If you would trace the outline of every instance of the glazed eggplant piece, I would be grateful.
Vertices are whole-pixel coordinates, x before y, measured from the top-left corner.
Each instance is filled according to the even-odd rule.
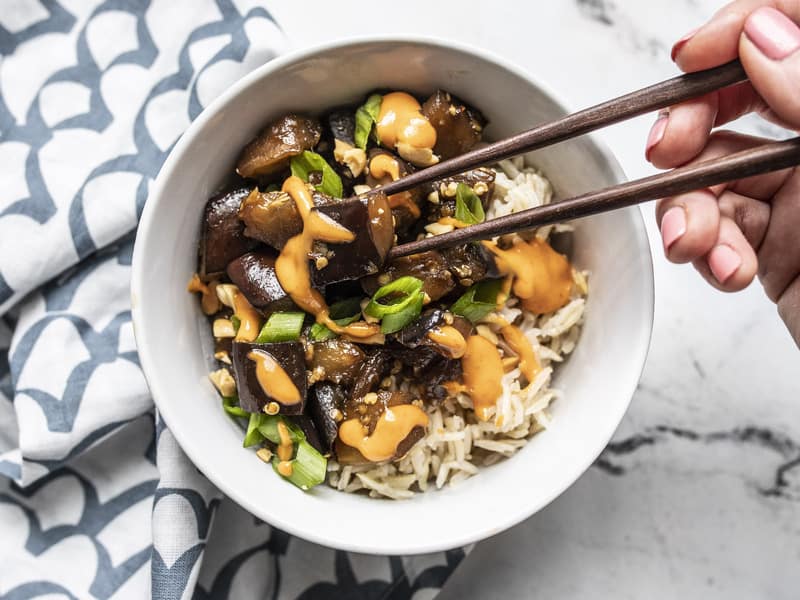
[[[366,183],[372,188],[389,183],[394,180],[404,177],[414,171],[413,167],[397,156],[385,150],[376,148],[370,150],[369,155]],[[421,215],[422,193],[420,187],[393,195],[388,198],[395,224],[395,231],[401,235],[407,232],[417,221]]]
[[[337,414],[341,418],[346,397],[344,389],[340,386],[325,382],[321,382],[314,385],[310,391],[308,400],[307,411],[314,422],[319,433],[323,447],[323,454],[331,451],[338,436],[338,423],[336,419]]]
[[[257,251],[245,254],[229,263],[227,270],[228,276],[244,295],[251,305],[265,312],[290,311],[296,308],[291,298],[280,285],[275,270],[275,263],[276,257],[275,252]]]
[[[320,140],[322,130],[319,122],[312,118],[290,114],[284,116],[267,126],[261,133],[244,148],[237,161],[236,170],[239,175],[248,178],[256,178],[278,172],[287,167],[292,157],[300,154],[306,150],[312,150]]]
[[[443,297],[455,288],[455,281],[442,254],[437,251],[429,251],[395,259],[385,267],[380,275],[366,278],[362,280],[362,286],[365,292],[371,296],[383,285],[404,276],[412,276],[423,281],[423,290],[433,302]]]
[[[467,106],[459,100],[448,93],[438,89],[434,94],[427,99],[422,107],[422,114],[426,116],[436,131],[437,139],[434,152],[444,160],[463,154],[473,148],[481,139],[482,131],[486,124],[486,120],[480,112]]]
[[[314,420],[308,415],[303,414],[295,416],[285,417],[292,423],[300,428],[304,433],[309,444],[322,454],[326,454],[329,450],[322,438]]]
[[[302,231],[303,223],[294,201],[286,192],[270,192],[262,193],[255,189],[242,201],[238,216],[245,225],[244,235],[267,244],[280,251],[289,239]],[[314,191],[312,197],[316,205],[321,205],[336,202],[333,198]]]
[[[357,200],[331,203],[323,206],[318,205],[314,210],[337,222],[356,234],[354,242],[339,244],[315,243],[314,254],[325,259],[323,267],[318,259],[311,270],[313,284],[319,288],[332,283],[361,278],[376,273],[383,265],[394,238],[391,213],[386,196],[381,192],[375,192]]]
[[[408,348],[414,349],[421,345],[428,345],[428,339],[427,334],[435,328],[445,324],[444,316],[446,311],[440,309],[430,309],[425,311],[414,321],[407,325],[399,331],[389,337],[389,340],[397,343]]]
[[[351,384],[358,373],[362,364],[366,359],[366,354],[355,344],[339,338],[311,344],[311,358],[307,365],[316,379],[320,381],[329,381],[339,384]]]
[[[232,359],[235,378],[239,395],[240,407],[249,412],[260,412],[271,402],[278,403],[280,415],[302,415],[306,399],[307,381],[303,348],[299,342],[264,343],[250,343],[234,341],[232,347]]]
[[[332,111],[326,115],[324,122],[332,139],[344,142],[351,146],[354,146],[355,122],[355,111],[350,107],[343,107]]]
[[[456,359],[451,359],[440,356],[435,360],[430,363],[426,369],[416,374],[422,387],[423,393],[426,400],[435,403],[441,402],[451,394],[444,385],[446,382],[459,381],[462,377],[462,368],[461,361]]]
[[[456,206],[456,190],[459,183],[463,183],[469,186],[479,198],[484,209],[488,209],[494,192],[495,171],[483,167],[437,180],[425,187],[426,197],[438,199],[436,203],[432,202],[426,202],[426,221],[435,222],[443,218],[455,216]]]
[[[502,277],[494,255],[483,244],[475,243],[444,249],[440,251],[451,273],[460,286],[468,287],[487,278],[495,279]]]
[[[389,336],[387,340],[392,351],[403,363],[412,368],[416,372],[428,368],[438,355],[448,358],[453,358],[450,349],[434,342],[428,335],[431,331],[441,327],[450,326],[457,330],[465,340],[471,334],[473,327],[469,321],[460,316],[450,314],[447,318],[445,310],[434,308],[425,311],[415,320],[393,335]],[[401,351],[397,346],[403,347]],[[412,349],[416,352],[408,352]]]
[[[248,252],[257,246],[257,242],[245,236],[243,223],[239,220],[238,213],[241,202],[251,193],[247,187],[213,196],[207,203],[205,209],[201,242],[200,247],[200,274],[203,279],[210,279],[223,273],[230,261]]]
[[[377,398],[371,404],[360,400],[353,400],[346,403],[345,408],[345,419],[358,419],[366,429],[368,435],[372,435],[379,420],[388,408],[412,403],[412,397],[409,393],[400,391],[381,391],[376,394]],[[337,437],[335,447],[338,462],[345,465],[368,464],[369,462],[358,450],[346,445]],[[406,454],[416,442],[424,437],[425,429],[421,427],[415,427],[397,446],[392,460],[400,458]]]
[[[350,398],[356,400],[361,398],[370,392],[375,390],[381,381],[388,373],[391,365],[390,356],[388,352],[381,349],[370,353],[362,363],[354,381],[352,389],[350,394]]]

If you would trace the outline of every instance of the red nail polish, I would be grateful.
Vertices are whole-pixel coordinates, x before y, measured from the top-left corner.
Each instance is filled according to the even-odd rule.
[[[671,51],[671,58],[674,63],[678,54],[689,40],[693,38],[700,28],[695,28],[685,35],[674,44]]]

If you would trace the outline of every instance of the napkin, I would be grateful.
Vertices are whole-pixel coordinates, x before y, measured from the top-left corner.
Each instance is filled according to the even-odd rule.
[[[0,18],[0,475],[0,596],[11,599],[55,594],[71,598],[301,598],[433,598],[465,554],[462,550],[412,557],[369,556],[335,551],[293,537],[262,522],[228,500],[192,466],[155,412],[139,363],[130,317],[129,278],[135,228],[157,170],[184,129],[218,93],[244,74],[282,52],[286,36],[267,10],[258,3],[228,0],[104,0],[62,1],[4,0]]]

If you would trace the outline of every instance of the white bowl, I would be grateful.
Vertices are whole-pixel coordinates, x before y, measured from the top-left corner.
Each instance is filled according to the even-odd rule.
[[[575,353],[557,371],[554,384],[565,393],[552,407],[553,424],[513,457],[486,469],[467,481],[400,502],[376,500],[319,486],[307,494],[282,480],[249,449],[242,449],[242,430],[223,413],[219,397],[207,379],[209,356],[202,341],[209,336],[195,297],[186,292],[186,284],[196,267],[196,251],[204,203],[231,171],[240,149],[267,122],[289,111],[315,113],[340,104],[356,102],[374,88],[392,88],[427,94],[440,86],[480,109],[491,120],[485,134],[495,140],[565,114],[565,110],[524,71],[484,51],[449,42],[415,38],[389,39],[370,38],[327,45],[277,58],[242,79],[201,113],[178,142],[161,170],[143,213],[134,252],[132,287],[133,319],[141,363],[160,413],[188,457],[219,489],[256,516],[292,534],[328,546],[365,553],[408,554],[437,551],[471,543],[503,531],[540,510],[573,483],[596,459],[620,423],[639,379],[648,348],[653,316],[653,281],[649,245],[638,209],[627,209],[576,222],[573,261],[591,274],[586,324]],[[612,155],[588,136],[529,155],[529,162],[545,171],[560,198],[616,183],[622,172]]]

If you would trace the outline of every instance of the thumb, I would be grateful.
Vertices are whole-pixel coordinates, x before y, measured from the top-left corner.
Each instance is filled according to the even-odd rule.
[[[740,58],[753,86],[770,107],[774,113],[793,127],[800,128],[800,27],[782,12],[770,7],[762,7],[750,14],[744,24],[744,32],[740,39],[739,50]]]

